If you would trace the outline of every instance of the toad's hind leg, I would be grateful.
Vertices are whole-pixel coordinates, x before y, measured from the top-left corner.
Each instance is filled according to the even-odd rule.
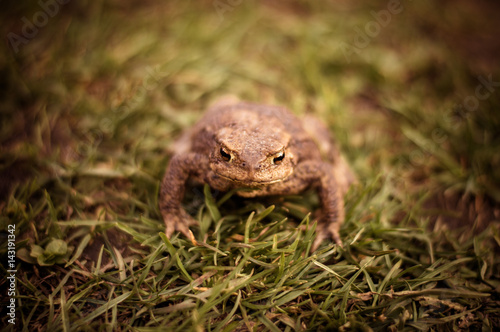
[[[345,158],[341,153],[337,142],[324,123],[317,118],[311,115],[306,115],[303,119],[303,124],[304,128],[313,139],[319,148],[322,156],[324,160],[334,165],[334,176],[341,190],[342,195],[346,193],[351,185],[356,182],[356,178]]]

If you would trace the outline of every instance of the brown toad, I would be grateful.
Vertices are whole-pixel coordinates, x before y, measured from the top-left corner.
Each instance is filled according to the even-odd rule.
[[[169,238],[176,229],[190,238],[189,227],[197,223],[181,206],[187,179],[193,179],[199,183],[207,183],[215,190],[226,191],[236,188],[249,188],[254,190],[246,191],[236,191],[238,195],[245,197],[272,195],[296,194],[312,187],[317,189],[322,207],[317,229],[317,236],[312,248],[317,248],[321,241],[329,236],[340,245],[339,228],[344,219],[343,195],[353,181],[354,177],[325,126],[313,117],[298,118],[285,108],[241,102],[228,97],[212,106],[195,126],[184,133],[175,145],[175,153],[169,163],[161,186],[159,203],[166,227],[166,234]]]

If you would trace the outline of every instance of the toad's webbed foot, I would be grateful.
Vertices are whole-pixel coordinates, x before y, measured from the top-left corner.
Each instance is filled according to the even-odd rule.
[[[177,210],[173,210],[163,214],[163,217],[165,225],[165,233],[168,238],[172,238],[171,237],[174,231],[178,231],[188,238],[192,237],[189,227],[193,226],[199,223],[193,218],[183,209],[179,209]]]
[[[339,222],[324,222],[319,221],[317,225],[316,232],[316,237],[311,248],[312,252],[316,251],[324,240],[332,239],[336,244],[342,247],[343,246],[342,241],[340,237],[339,231],[341,223]]]

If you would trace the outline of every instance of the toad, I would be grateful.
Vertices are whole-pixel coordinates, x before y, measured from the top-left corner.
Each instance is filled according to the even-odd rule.
[[[214,104],[195,126],[186,131],[174,145],[175,152],[169,163],[160,188],[159,204],[166,227],[166,235],[170,238],[175,231],[179,231],[189,238],[193,237],[188,227],[198,224],[181,206],[187,180],[192,179],[201,184],[206,183],[212,188],[219,191],[228,191],[235,188],[246,188],[246,191],[235,191],[238,196],[247,197],[298,194],[310,188],[316,188],[320,199],[321,206],[313,249],[318,247],[323,240],[330,238],[340,245],[339,229],[344,219],[344,205],[343,196],[353,181],[354,176],[325,125],[311,115],[300,119],[283,107],[263,105],[239,101],[234,98],[225,98]]]

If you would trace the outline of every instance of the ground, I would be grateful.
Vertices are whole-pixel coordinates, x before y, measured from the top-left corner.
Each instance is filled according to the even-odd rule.
[[[348,1],[325,2],[291,1],[173,1],[161,4],[153,1],[97,1],[90,3],[44,0],[30,4],[3,2],[1,32],[5,39],[0,57],[0,211],[2,286],[0,319],[4,330],[73,330],[148,331],[157,328],[175,331],[412,330],[494,330],[500,328],[500,89],[498,23],[499,5],[493,1]],[[344,248],[328,242],[314,252],[309,251],[314,234],[313,212],[319,200],[312,191],[300,196],[243,199],[201,187],[190,187],[183,205],[201,224],[194,232],[197,244],[179,235],[167,240],[157,202],[159,184],[172,152],[172,143],[182,130],[193,124],[212,101],[228,93],[249,101],[286,106],[298,115],[314,113],[333,131],[360,181],[346,196],[346,221],[341,230]]]

